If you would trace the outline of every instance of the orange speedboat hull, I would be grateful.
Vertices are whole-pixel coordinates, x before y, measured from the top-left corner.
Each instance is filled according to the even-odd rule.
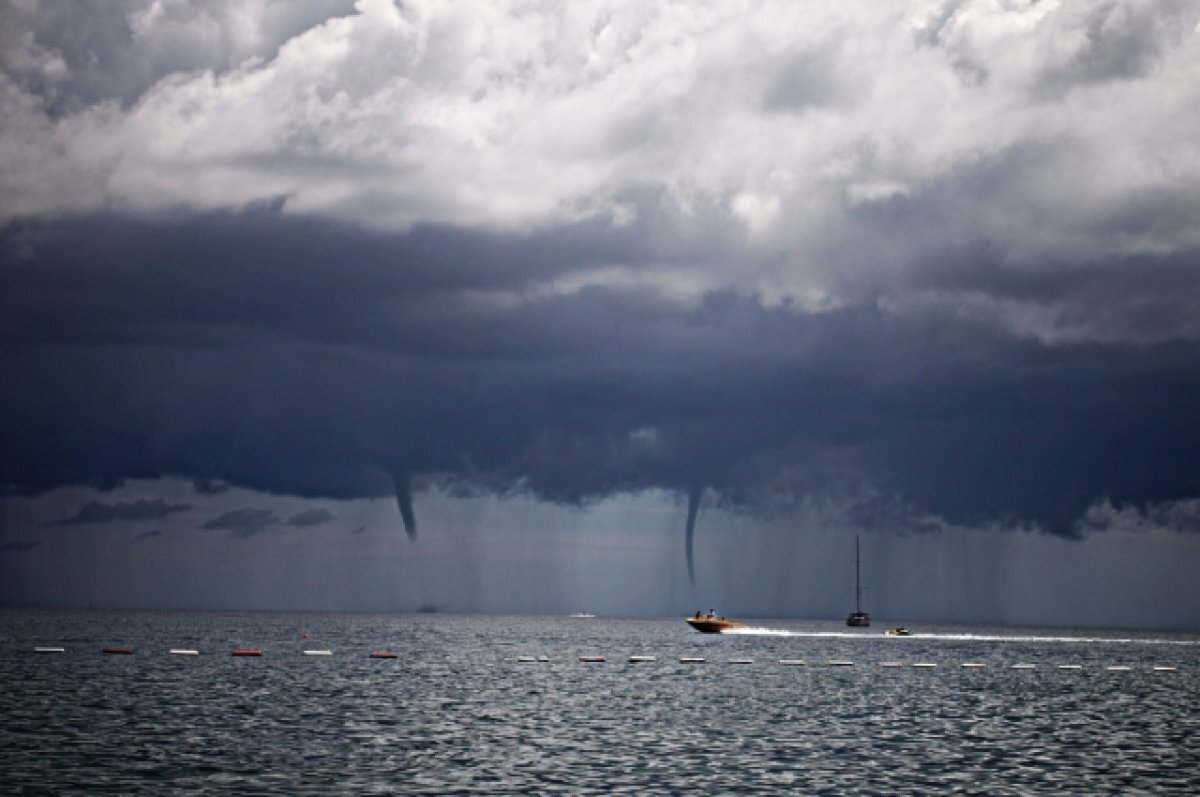
[[[686,622],[696,630],[702,633],[720,633],[727,630],[733,629],[744,628],[743,624],[739,622],[722,618],[696,617],[686,618]]]

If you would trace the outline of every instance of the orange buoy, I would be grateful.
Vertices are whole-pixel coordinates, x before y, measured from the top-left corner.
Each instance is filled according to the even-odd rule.
[[[232,655],[238,657],[257,657],[262,655],[262,650],[255,648],[237,648],[233,650]]]
[[[376,651],[369,653],[369,658],[378,659],[394,659],[398,658],[398,654],[390,651]]]

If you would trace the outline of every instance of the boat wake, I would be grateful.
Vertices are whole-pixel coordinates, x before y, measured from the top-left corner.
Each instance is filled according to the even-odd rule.
[[[1033,635],[978,634],[964,633],[939,633],[919,634],[913,633],[911,637],[952,641],[1017,642],[1046,643],[1130,644],[1195,646],[1200,643],[1196,640],[1179,640],[1159,638],[1111,637],[1103,636],[1067,636]]]
[[[840,638],[866,640],[897,639],[913,639],[964,642],[1057,643],[1196,646],[1200,644],[1200,640],[1175,640],[1171,639],[1122,637],[983,634],[941,632],[923,633],[914,632],[904,637],[890,637],[882,633],[845,632],[841,631],[805,631],[759,627],[743,627],[721,631],[725,635],[813,638]]]
[[[839,638],[851,638],[874,639],[876,635],[868,635],[860,633],[831,631],[827,632],[815,631],[799,631],[784,629],[777,629],[762,627],[743,627],[723,630],[722,635],[735,635],[781,637]]]

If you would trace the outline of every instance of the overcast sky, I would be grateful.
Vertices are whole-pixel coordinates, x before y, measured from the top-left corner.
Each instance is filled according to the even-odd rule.
[[[836,618],[849,609],[853,538],[861,534],[871,612],[903,620],[1200,627],[1200,185],[1200,0],[931,0],[900,3],[360,2],[33,2],[0,0],[0,603],[72,605],[621,612],[659,615],[710,606],[759,615]]]

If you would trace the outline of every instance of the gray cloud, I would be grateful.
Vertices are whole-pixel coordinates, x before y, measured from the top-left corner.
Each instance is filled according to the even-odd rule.
[[[207,530],[229,530],[235,537],[246,538],[253,536],[279,524],[281,519],[269,510],[256,508],[245,508],[224,513],[207,521],[201,527]]]
[[[917,192],[985,158],[1049,138],[1068,143],[1072,168],[1044,170],[1022,190],[1023,199],[1069,208],[1133,189],[1150,192],[1197,181],[1189,134],[1197,125],[1192,35],[1200,10],[1184,0],[1149,5],[1110,1],[1010,6],[982,3],[840,6],[834,11],[783,2],[689,13],[636,7],[465,5],[403,6],[372,0],[350,9],[343,3],[177,6],[129,2],[121,12],[67,13],[53,6],[8,7],[2,148],[11,158],[5,177],[6,219],[72,211],[218,209],[276,200],[287,213],[324,215],[393,230],[426,223],[525,231],[592,217],[627,223],[646,210],[625,198],[643,187],[662,192],[664,211],[685,220],[711,202],[757,246],[805,251],[804,243],[837,228],[844,207]],[[1060,241],[1034,239],[1000,215],[987,232],[1004,244],[1024,243],[1044,253]],[[809,292],[811,275],[790,270],[745,273],[749,281],[780,280],[773,290]],[[1184,231],[1161,228],[1148,238],[1119,241],[1121,251],[1158,251]],[[963,73],[987,76],[960,87]]]
[[[74,515],[49,524],[55,526],[66,526],[96,524],[105,524],[120,521],[136,521],[156,520],[174,514],[186,512],[192,508],[190,504],[184,503],[175,504],[159,499],[140,499],[130,503],[119,502],[115,503],[107,503],[99,501],[91,501],[80,508]]]
[[[211,70],[225,73],[249,59],[274,57],[283,42],[334,15],[353,12],[352,0],[302,0],[285,4],[267,3],[248,9],[246,3],[214,1],[199,6],[183,3],[151,3],[140,0],[118,0],[113,3],[72,5],[5,3],[0,11],[0,50],[6,74],[24,88],[47,99],[50,112],[57,116],[77,111],[99,102],[116,98],[126,107],[166,75]]]
[[[133,539],[133,543],[141,542],[146,540],[158,538],[163,536],[163,532],[160,530],[150,530],[152,531],[143,532],[137,535]]]
[[[337,517],[327,510],[322,508],[305,510],[294,515],[286,521],[287,525],[299,528],[305,528],[328,524],[337,518]]]

